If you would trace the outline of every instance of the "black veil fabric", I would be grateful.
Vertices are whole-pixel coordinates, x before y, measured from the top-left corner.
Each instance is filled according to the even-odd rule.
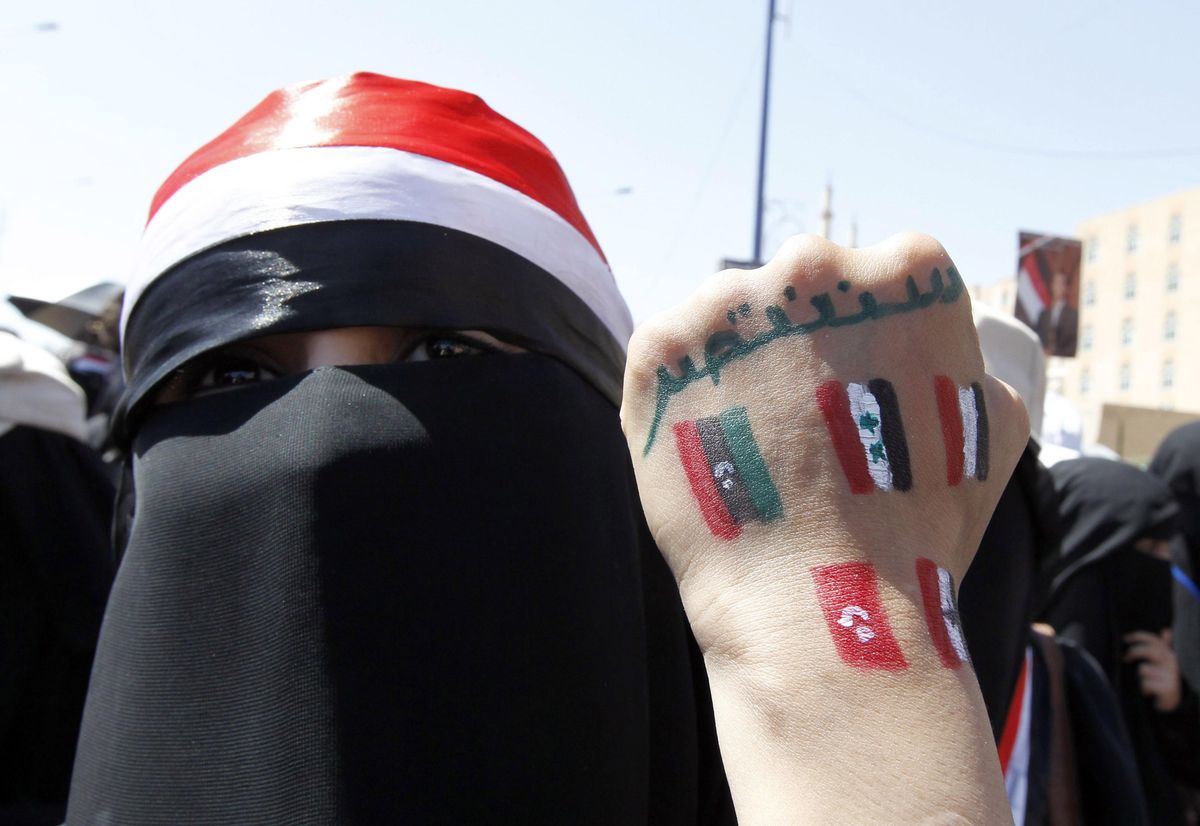
[[[114,567],[108,541],[113,492],[104,464],[95,452],[72,436],[19,425],[0,435],[0,823],[20,826],[62,822],[90,669]]]
[[[1085,458],[1060,462],[1051,468],[1059,498],[1059,514],[1063,537],[1061,552],[1051,569],[1050,590],[1042,615],[1061,637],[1080,646],[1096,661],[1115,691],[1128,728],[1152,823],[1183,823],[1180,802],[1172,781],[1172,768],[1163,752],[1159,720],[1148,699],[1142,696],[1135,663],[1123,663],[1124,635],[1137,629],[1157,633],[1171,626],[1172,618],[1169,563],[1136,551],[1132,545],[1142,537],[1169,539],[1178,532],[1179,510],[1168,488],[1151,475],[1132,466],[1107,459]]]
[[[1175,620],[1173,624],[1174,640],[1182,672],[1193,692],[1200,692],[1200,597],[1192,587],[1200,583],[1200,421],[1176,429],[1166,437],[1157,450],[1148,470],[1168,485],[1181,508],[1182,541],[1173,548],[1172,561],[1178,570],[1174,593]]]
[[[419,823],[691,824],[733,822],[732,807],[717,748],[706,679],[671,575],[646,530],[617,413],[607,398],[557,360],[539,354],[493,355],[411,364],[327,369],[150,409],[132,443],[137,502],[129,543],[109,603],[85,714],[67,819],[68,824]]]
[[[1058,551],[1057,519],[1053,483],[1046,468],[1039,463],[1037,445],[1030,440],[1002,494],[975,557],[960,586],[959,603],[965,636],[996,741],[1001,738],[1015,685],[1019,678],[1029,638],[1029,628],[1040,600],[1038,572],[1046,557]]]

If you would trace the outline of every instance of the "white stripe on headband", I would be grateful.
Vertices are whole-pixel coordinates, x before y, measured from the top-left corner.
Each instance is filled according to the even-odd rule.
[[[633,329],[631,316],[606,263],[591,242],[554,211],[523,194],[492,179],[450,163],[390,148],[354,147],[311,147],[261,152],[214,167],[181,187],[158,211],[147,226],[127,289],[121,323],[122,339],[129,316],[141,293],[162,273],[193,254],[252,233],[298,225],[345,220],[391,220],[430,223],[478,236],[516,253],[559,279],[588,305],[624,349]]]

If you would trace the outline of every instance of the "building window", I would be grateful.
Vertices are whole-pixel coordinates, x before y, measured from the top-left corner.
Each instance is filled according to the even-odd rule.
[[[1138,229],[1136,223],[1129,226],[1127,233],[1126,246],[1128,253],[1133,253],[1137,251],[1138,247]]]
[[[1132,319],[1127,318],[1123,320],[1121,328],[1121,342],[1122,346],[1131,346],[1133,342],[1133,333],[1134,331]]]
[[[1166,281],[1166,288],[1168,292],[1173,292],[1177,291],[1179,287],[1180,277],[1179,268],[1177,263],[1173,263],[1168,266]]]
[[[1171,216],[1169,224],[1169,243],[1174,244],[1179,242],[1181,238],[1182,224],[1181,215],[1175,214]]]
[[[1093,341],[1092,325],[1084,325],[1081,334],[1081,341],[1080,345],[1082,350],[1089,351],[1092,349]]]
[[[1131,370],[1129,364],[1124,364],[1120,366],[1119,377],[1119,386],[1121,390],[1129,390],[1131,383]]]
[[[1090,372],[1087,368],[1083,368],[1080,373],[1079,385],[1081,394],[1086,394],[1090,392],[1090,387],[1091,383]]]
[[[1096,296],[1096,289],[1094,280],[1089,280],[1084,284],[1083,299],[1084,306],[1091,306],[1095,304]]]
[[[1164,361],[1162,369],[1162,386],[1165,388],[1169,388],[1173,387],[1174,379],[1174,365],[1173,360],[1169,359]]]
[[[1164,321],[1164,338],[1167,340],[1174,340],[1176,336],[1176,315],[1174,311],[1169,311],[1166,315]]]
[[[1089,236],[1086,242],[1086,259],[1088,262],[1092,262],[1096,260],[1098,256],[1098,237],[1094,236]]]
[[[1126,275],[1124,285],[1124,295],[1125,299],[1133,299],[1136,295],[1137,281],[1136,272],[1128,272]]]

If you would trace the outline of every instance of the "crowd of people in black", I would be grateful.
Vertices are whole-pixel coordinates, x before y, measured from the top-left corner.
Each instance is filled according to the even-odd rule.
[[[674,527],[657,519],[638,453],[627,448],[617,410],[637,385],[623,372],[632,323],[605,261],[553,157],[535,138],[469,94],[363,73],[277,92],[182,164],[156,195],[139,263],[126,290],[68,338],[9,306],[0,322],[0,824],[332,823],[765,823],[743,777],[762,771],[733,741],[716,649],[670,549]],[[1007,810],[970,813],[965,821],[1029,824],[1185,824],[1200,818],[1200,422],[1167,436],[1147,469],[1099,457],[1042,462],[1036,422],[1011,475],[995,472],[995,507],[958,594],[970,662],[964,710],[980,695],[991,731],[985,767],[1007,791]],[[1005,355],[1038,344],[1037,334],[976,313],[984,363],[1040,410],[1039,381]],[[902,767],[908,739],[880,734]],[[906,794],[929,797],[931,817],[949,809],[919,784]],[[946,788],[960,800],[987,800],[962,786]],[[844,822],[869,822],[842,799]],[[904,782],[882,771],[861,786]]]

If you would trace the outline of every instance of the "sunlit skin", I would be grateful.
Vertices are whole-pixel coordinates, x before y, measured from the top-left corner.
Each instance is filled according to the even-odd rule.
[[[1135,550],[1160,560],[1169,562],[1171,558],[1170,552],[1171,544],[1169,540],[1144,537],[1134,543]]]
[[[1052,298],[1055,303],[1064,303],[1068,300],[1070,283],[1069,278],[1065,273],[1057,272],[1052,276],[1050,285]]]
[[[347,366],[412,362],[496,353],[521,353],[523,349],[481,331],[436,331],[420,328],[364,326],[266,336],[226,346],[193,360],[181,368],[166,381],[156,396],[156,403],[172,402],[296,374],[327,366]]]

